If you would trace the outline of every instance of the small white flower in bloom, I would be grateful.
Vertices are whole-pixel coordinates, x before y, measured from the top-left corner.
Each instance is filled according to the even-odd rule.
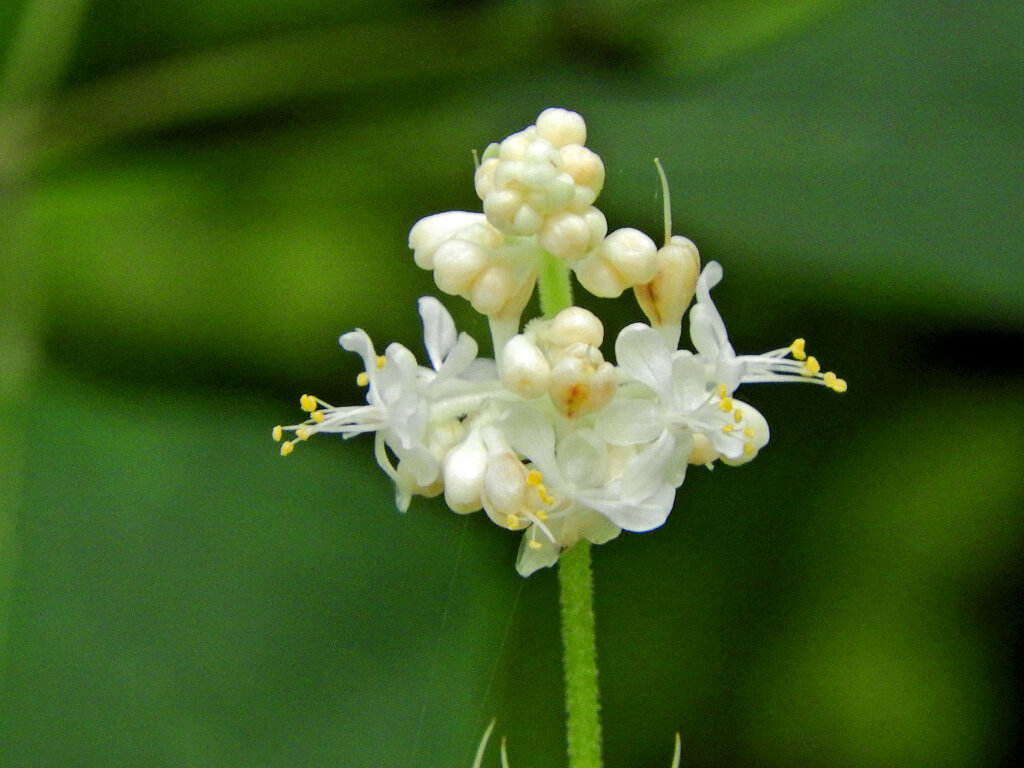
[[[563,552],[580,540],[601,544],[626,531],[649,531],[664,524],[690,465],[741,464],[753,459],[770,439],[768,424],[758,409],[735,398],[736,389],[748,383],[805,381],[845,392],[846,383],[806,354],[804,340],[760,355],[736,355],[710,291],[723,278],[720,265],[712,261],[701,271],[698,249],[686,238],[672,235],[665,176],[665,245],[659,249],[647,235],[628,226],[608,234],[605,217],[594,205],[604,181],[604,163],[585,145],[587,129],[582,117],[564,109],[542,111],[535,124],[487,148],[474,179],[484,212],[452,211],[427,216],[412,227],[408,238],[416,265],[431,271],[440,291],[462,297],[489,320],[495,358],[479,359],[476,340],[457,331],[448,310],[428,296],[418,302],[429,365],[420,365],[406,347],[391,343],[380,356],[364,330],[343,334],[341,347],[361,355],[365,369],[357,381],[367,388],[365,405],[335,407],[306,394],[299,403],[309,416],[303,423],[274,429],[284,455],[316,433],[373,434],[377,462],[395,483],[397,505],[405,511],[414,495],[442,497],[449,508],[460,515],[480,511],[497,526],[523,534],[515,568],[524,576],[555,563]],[[604,325],[593,312],[577,306],[522,324],[522,314],[541,275],[569,277],[570,269],[583,287],[598,297],[617,297],[631,287],[650,324],[629,324],[616,338],[614,363],[603,357]],[[687,307],[693,351],[678,348]]]
[[[284,431],[294,432],[295,439],[282,442],[281,455],[289,455],[297,443],[320,433],[337,433],[346,438],[366,432],[375,432],[375,455],[380,466],[395,481],[398,507],[406,509],[413,494],[426,492],[439,481],[441,459],[458,433],[458,419],[483,395],[497,388],[496,375],[486,362],[476,360],[477,343],[466,334],[457,335],[450,315],[436,299],[424,297],[420,302],[425,344],[433,368],[419,366],[410,350],[397,343],[390,344],[382,357],[378,355],[369,336],[359,328],[340,337],[341,347],[361,355],[366,370],[359,377],[359,383],[367,388],[367,405],[336,407],[310,395],[303,395],[299,405],[311,415],[304,423],[273,429],[274,438],[281,441]],[[399,460],[397,468],[390,458],[389,451]]]

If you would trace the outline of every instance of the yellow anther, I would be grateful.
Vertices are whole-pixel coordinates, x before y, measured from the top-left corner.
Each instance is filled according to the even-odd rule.
[[[543,485],[537,486],[537,491],[538,495],[542,502],[549,505],[554,503],[554,498],[548,493],[546,489]]]
[[[541,472],[535,469],[529,471],[526,480],[529,485],[534,486],[540,486],[543,480],[543,476]]]
[[[540,509],[536,514],[537,519],[544,521],[548,520],[548,515],[546,511]]]
[[[382,355],[379,355],[376,360],[376,364],[378,369],[382,369],[385,365],[386,361],[386,357]]]
[[[727,424],[723,425],[722,430],[722,431],[727,434],[728,434],[732,433],[734,429],[734,425],[732,424]]]
[[[733,410],[733,401],[731,397],[726,396],[721,399],[718,405],[723,412],[728,413]]]
[[[294,450],[294,446],[293,442],[289,441],[284,441],[281,445],[280,452],[281,456],[288,456]]]
[[[834,372],[829,371],[825,373],[823,379],[826,386],[834,391],[841,393],[847,391],[847,383],[844,379],[838,378]]]
[[[748,442],[744,444],[744,454],[748,456],[752,456],[755,452],[755,448],[753,442]]]
[[[281,425],[278,425],[273,428],[272,433],[272,438],[276,441],[281,442],[283,430]]]
[[[734,411],[734,419],[736,423],[741,422],[742,418],[742,409],[736,408]]]
[[[323,411],[317,410],[310,413],[310,416],[313,421],[317,423],[322,423],[325,417]]]
[[[304,411],[311,412],[316,410],[318,406],[316,398],[305,393],[300,399],[300,406]]]
[[[814,356],[808,356],[804,364],[801,374],[805,376],[815,376],[820,372],[821,368],[820,364]]]
[[[516,530],[519,528],[520,522],[519,518],[515,515],[509,514],[506,519],[506,527],[510,530]]]
[[[534,550],[539,550],[542,546],[541,542],[540,542],[535,539],[531,539],[528,543],[529,547]]]
[[[804,360],[807,356],[805,350],[805,339],[801,338],[797,338],[790,346],[790,353],[795,360]]]
[[[720,383],[717,388],[717,393],[720,399],[724,400],[727,396],[727,389],[725,383]]]
[[[296,438],[303,441],[307,440],[312,434],[310,430],[304,427],[298,427],[295,431]]]
[[[743,433],[747,438],[753,438],[755,434],[753,429],[751,427],[747,427],[743,429]]]
[[[364,371],[358,374],[356,378],[357,385],[361,387],[368,386],[369,382],[369,377],[368,373]]]

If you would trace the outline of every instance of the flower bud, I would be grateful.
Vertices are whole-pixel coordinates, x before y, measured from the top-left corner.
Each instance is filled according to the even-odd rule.
[[[596,347],[585,344],[573,344],[563,350],[552,368],[549,394],[554,405],[563,415],[571,418],[592,413],[610,402],[615,395],[618,381],[616,369],[606,361]]]
[[[534,399],[546,393],[549,386],[551,370],[550,366],[540,349],[520,334],[511,338],[502,349],[500,371],[502,382],[505,388],[527,399]]]
[[[417,265],[424,269],[433,269],[433,260],[435,252],[441,244],[453,238],[474,224],[484,222],[486,218],[481,214],[462,211],[451,211],[425,217],[416,223],[410,231],[408,242],[410,248],[414,250],[414,259]]]
[[[583,287],[595,295],[604,298],[616,298],[627,288],[650,281],[655,276],[657,269],[656,255],[657,249],[652,240],[640,231],[632,228],[623,228],[615,231],[608,235],[592,254],[572,267]]]
[[[689,239],[674,235],[667,244],[658,250],[656,257],[657,273],[651,281],[634,287],[634,293],[641,308],[649,320],[652,327],[679,326],[695,292],[696,283],[700,272],[700,258],[696,247]]]
[[[549,108],[541,112],[536,121],[536,131],[539,136],[551,143],[554,147],[561,148],[569,144],[584,144],[586,140],[586,127],[584,119],[578,113],[559,108]]]
[[[599,318],[590,311],[578,306],[572,306],[561,311],[552,319],[543,332],[543,338],[546,344],[556,348],[565,347],[574,344],[583,344],[594,347],[599,347],[603,340],[603,326]]]
[[[481,496],[487,465],[487,452],[478,430],[470,431],[464,440],[448,452],[445,458],[443,469],[444,492],[446,503],[456,513],[468,513],[478,511],[482,506]]]

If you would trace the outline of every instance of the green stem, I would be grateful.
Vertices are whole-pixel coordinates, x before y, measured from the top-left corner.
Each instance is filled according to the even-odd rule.
[[[599,713],[598,676],[596,653],[595,617],[593,607],[593,584],[589,541],[582,540],[563,555],[559,562],[559,580],[566,697],[567,733],[569,768],[601,768],[601,729]],[[572,290],[568,268],[564,261],[548,254],[543,261],[538,280],[542,313],[548,319],[572,304]]]
[[[563,555],[559,562],[559,577],[566,698],[569,768],[598,768],[602,765],[601,752],[601,732],[595,635],[595,616],[593,608],[593,585],[589,542],[583,539]]]

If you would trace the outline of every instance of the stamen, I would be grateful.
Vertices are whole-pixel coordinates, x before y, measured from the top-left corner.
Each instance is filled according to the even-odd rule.
[[[797,338],[791,345],[789,349],[790,353],[794,359],[802,361],[806,359],[807,356],[805,350],[805,338]]]
[[[294,449],[294,443],[290,441],[284,441],[281,445],[280,452],[281,456],[287,456],[291,454]]]
[[[318,406],[316,398],[305,393],[300,399],[300,406],[304,411],[311,412],[316,410]]]
[[[825,386],[839,393],[847,392],[847,382],[843,379],[839,378],[834,372],[829,371],[824,374],[823,379]]]
[[[379,355],[376,360],[377,368],[382,369],[385,365],[386,361],[386,357],[382,355]]]
[[[363,387],[368,386],[369,382],[369,376],[367,372],[363,371],[357,375],[356,380],[358,386]]]
[[[719,407],[723,412],[728,413],[733,410],[733,401],[731,397],[726,396],[721,399],[719,403]]]
[[[740,423],[742,420],[742,409],[737,407],[734,411],[734,419],[736,423]]]
[[[754,445],[751,441],[744,444],[744,454],[748,456],[752,456],[755,451]]]
[[[529,547],[534,550],[539,550],[543,546],[540,542],[535,539],[531,539],[527,542]]]
[[[747,427],[743,429],[743,433],[747,438],[753,438],[755,434],[753,429],[751,427]]]
[[[313,421],[317,423],[322,423],[325,417],[323,411],[317,410],[311,412],[310,416]]]
[[[541,472],[535,469],[529,471],[526,479],[528,484],[532,486],[538,486],[542,484],[543,480],[543,476]]]
[[[304,441],[308,440],[312,433],[308,428],[304,427],[298,427],[295,431],[296,438],[300,440]]]
[[[820,364],[814,356],[808,356],[801,371],[801,375],[808,376],[815,376],[820,372],[821,368]]]
[[[520,525],[520,519],[516,515],[508,514],[506,520],[506,527],[510,530],[517,530]]]
[[[272,433],[272,437],[275,441],[280,442],[282,438],[282,434],[283,430],[281,425],[278,425],[273,428]]]
[[[727,434],[731,434],[732,433],[734,429],[734,425],[732,424],[726,424],[722,426],[722,431]]]

